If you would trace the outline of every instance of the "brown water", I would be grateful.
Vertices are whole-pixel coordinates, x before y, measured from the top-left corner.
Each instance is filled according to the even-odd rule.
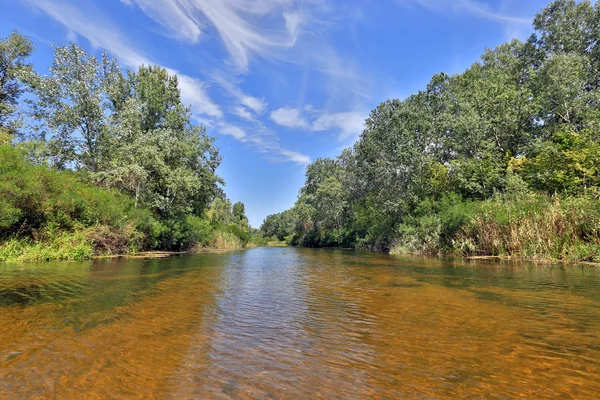
[[[415,258],[397,258],[381,254],[348,251],[283,248],[260,248],[242,252],[177,257],[163,260],[122,260],[18,266],[0,265],[0,398],[102,399],[107,398],[209,399],[230,398],[292,398],[357,399],[361,398],[478,399],[600,399],[600,269],[586,266],[560,267],[465,262]]]

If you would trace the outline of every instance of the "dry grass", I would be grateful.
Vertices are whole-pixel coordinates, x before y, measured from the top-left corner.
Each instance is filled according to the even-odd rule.
[[[551,199],[534,196],[527,199],[522,199],[511,202],[503,202],[499,200],[493,200],[486,202],[479,213],[472,219],[470,223],[462,228],[454,240],[454,249],[462,255],[480,255],[503,256],[533,260],[550,260],[600,262],[600,204],[597,200],[584,198]]]

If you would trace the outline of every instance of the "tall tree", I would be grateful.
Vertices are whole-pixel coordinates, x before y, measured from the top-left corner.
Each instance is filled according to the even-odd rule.
[[[243,202],[237,202],[233,204],[232,209],[232,215],[235,222],[237,224],[243,229],[248,229],[249,227],[248,219],[245,212],[245,206]]]
[[[110,59],[104,54],[101,61],[85,52],[81,47],[74,43],[67,46],[55,48],[54,59],[49,76],[40,77],[32,86],[38,98],[32,102],[32,117],[39,122],[38,128],[41,140],[47,140],[56,159],[55,164],[62,168],[72,165],[79,168],[95,172],[101,170],[109,157],[107,119],[110,111],[106,89],[108,83],[115,79],[109,75],[119,71],[115,61]]]
[[[24,90],[22,82],[31,74],[32,70],[31,64],[27,63],[27,59],[33,51],[33,44],[29,39],[15,31],[11,35],[0,39],[0,144],[8,144],[11,138],[16,132],[18,123],[15,119],[18,101]]]
[[[176,76],[170,76],[164,68],[153,66],[143,66],[136,72],[130,72],[127,85],[119,79],[114,79],[122,88],[111,93],[119,92],[118,101],[113,101],[115,112],[112,117],[109,131],[111,155],[108,165],[98,176],[98,180],[131,193],[138,202],[164,216],[182,213],[201,215],[219,192],[218,184],[224,182],[215,174],[221,160],[213,139],[208,136],[204,127],[192,124],[190,109],[182,104]]]

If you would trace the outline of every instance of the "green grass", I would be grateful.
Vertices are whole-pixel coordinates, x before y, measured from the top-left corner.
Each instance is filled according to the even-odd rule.
[[[94,247],[92,243],[82,230],[72,233],[63,233],[50,240],[36,242],[26,238],[14,239],[9,239],[0,245],[0,261],[9,262],[36,262],[56,260],[82,260],[91,258],[94,254]]]
[[[72,171],[56,171],[45,167],[28,164],[20,151],[9,146],[0,146],[0,261],[35,262],[50,260],[80,260],[100,255],[130,254],[148,250],[185,251],[196,246],[227,249],[244,247],[251,238],[248,232],[235,224],[212,224],[208,219],[190,215],[175,215],[157,219],[150,210],[136,207],[132,198],[116,191],[86,183],[85,176]]]
[[[522,196],[499,195],[487,201],[473,202],[457,202],[436,212],[417,217],[406,218],[400,226],[391,253],[451,254],[462,256],[495,256],[540,261],[591,262],[600,262],[600,201],[591,197],[563,197],[529,193]]]

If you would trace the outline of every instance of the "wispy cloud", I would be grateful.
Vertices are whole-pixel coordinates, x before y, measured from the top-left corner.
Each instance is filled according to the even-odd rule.
[[[362,110],[358,110],[339,112],[329,112],[316,110],[310,103],[302,108],[297,108],[283,107],[271,112],[270,119],[278,125],[291,128],[308,128],[314,132],[319,132],[335,130],[339,131],[338,138],[341,141],[352,138],[356,138],[362,131],[364,127],[364,121],[369,112]]]
[[[281,147],[277,141],[271,139],[273,138],[258,136],[249,137],[247,141],[257,147],[258,151],[268,154],[269,159],[274,162],[293,162],[300,165],[305,165],[311,162],[310,156]]]
[[[240,69],[247,72],[252,54],[277,62],[284,61],[318,73],[321,88],[327,95],[323,108],[336,110],[360,107],[370,100],[371,81],[352,57],[340,55],[330,43],[326,27],[331,26],[329,21],[339,18],[343,10],[328,8],[329,1],[319,0],[126,0],[126,4],[137,4],[148,16],[167,28],[170,34],[192,43],[198,43],[203,33],[218,32],[237,68],[222,70],[212,73],[211,80],[221,86],[237,103],[233,110],[235,116],[250,121],[254,118],[249,111],[259,116],[265,112],[268,105],[265,99],[244,92],[241,87]],[[271,120],[280,125],[295,128],[310,127],[309,123],[301,114],[300,110],[284,107],[270,114]],[[341,138],[351,136],[355,130],[349,125],[358,125],[355,120],[346,123],[341,116],[352,117],[346,113],[340,113],[320,122],[315,126],[320,130],[325,130],[324,126],[341,129]]]
[[[277,124],[285,127],[294,128],[302,128],[308,126],[307,122],[302,115],[302,111],[300,109],[287,107],[283,107],[271,112],[270,119]]]
[[[177,0],[163,0],[159,1],[145,0],[122,0],[120,1],[128,6],[133,6],[133,3],[137,4],[147,15],[166,28],[177,37],[192,42],[197,41],[202,32],[198,21],[191,17],[189,7]],[[177,30],[172,28],[177,26]]]
[[[260,98],[249,95],[243,92],[237,85],[231,82],[236,79],[231,76],[227,78],[220,72],[213,74],[213,80],[232,96],[242,105],[260,115],[265,111],[267,104],[265,100]]]
[[[219,127],[219,131],[223,134],[231,136],[240,141],[244,141],[247,137],[247,135],[245,131],[239,127],[225,123],[221,123]]]
[[[123,40],[124,35],[106,19],[102,18],[100,13],[92,10],[95,13],[94,20],[89,19],[83,11],[66,2],[59,0],[25,0],[41,11],[67,28],[69,39],[73,39],[75,34],[85,37],[94,47],[99,48],[106,49],[119,58],[121,62],[130,67],[136,67],[142,64],[148,64],[151,62],[147,58],[138,52],[131,46]]]
[[[79,35],[87,39],[94,47],[104,49],[118,57],[121,62],[129,67],[135,68],[143,64],[155,64],[132,45],[122,39],[126,36],[97,10],[93,8],[80,9],[63,0],[26,0],[36,8],[63,25],[68,31],[69,36]],[[181,73],[173,69],[167,68],[169,73],[178,75],[179,85],[184,103],[191,104],[194,119],[209,126],[213,126],[220,133],[252,146],[259,152],[268,154],[270,159],[277,162],[293,162],[299,164],[305,164],[310,162],[310,157],[280,146],[276,137],[271,134],[253,133],[248,132],[242,128],[226,122],[224,113],[220,106],[211,100],[207,92],[205,83],[198,79]],[[268,104],[262,99],[246,94],[233,84],[222,78],[218,83],[242,105],[234,108],[234,114],[253,122],[262,128],[262,124],[255,120],[250,112],[246,108],[253,110],[256,114],[263,114]],[[169,0],[164,3],[175,3],[175,0]],[[129,4],[128,0],[123,1]]]
[[[490,20],[503,23],[530,24],[532,19],[527,17],[509,15],[502,12],[493,10],[489,5],[479,1],[471,0],[455,0],[451,2],[447,0],[396,0],[401,4],[408,6],[415,4],[432,10],[437,12],[446,13],[450,10],[457,12],[462,12],[467,13],[473,16]]]
[[[192,105],[193,112],[207,115],[213,117],[222,118],[224,114],[220,107],[210,99],[206,92],[204,83],[197,79],[174,71],[178,76],[179,87],[181,91],[182,101]]]
[[[359,135],[362,131],[364,127],[364,121],[367,115],[367,112],[355,111],[348,112],[326,113],[320,115],[313,123],[311,129],[313,131],[327,131],[331,129],[339,129],[340,132],[338,137],[340,141],[348,139]]]
[[[282,147],[276,135],[261,124],[260,122],[256,121],[256,126],[244,128],[222,121],[218,123],[217,130],[222,134],[230,136],[254,149],[257,152],[265,154],[270,161],[279,163],[284,162],[292,162],[301,165],[309,164],[311,160],[310,156]]]
[[[267,56],[274,50],[290,48],[294,45],[299,34],[302,21],[302,14],[298,12],[293,12],[294,5],[292,0],[254,0],[250,2],[242,0],[127,0],[126,4],[136,4],[151,18],[165,27],[170,34],[193,43],[197,42],[204,31],[210,26],[216,30],[227,49],[236,66],[243,69],[247,68],[252,54],[260,56]],[[279,27],[272,29],[265,29],[261,18],[272,18],[273,14],[279,16]]]
[[[285,157],[286,160],[294,162],[303,165],[308,164],[311,162],[311,158],[308,156],[297,152],[291,151],[284,149],[280,149],[280,154]]]
[[[70,36],[77,34],[87,39],[94,47],[105,49],[114,55],[124,64],[129,67],[135,68],[143,64],[155,64],[124,40],[125,35],[109,21],[102,17],[101,13],[94,9],[90,9],[94,15],[93,20],[87,16],[91,13],[86,13],[64,1],[58,0],[26,0],[31,4],[67,28]],[[218,105],[212,101],[206,91],[204,83],[197,79],[180,73],[174,70],[167,68],[172,73],[177,73],[183,102],[191,105],[194,113],[218,118],[222,117],[223,113]]]
[[[245,107],[239,106],[237,106],[232,109],[232,114],[238,117],[248,121],[254,121],[254,117]]]

